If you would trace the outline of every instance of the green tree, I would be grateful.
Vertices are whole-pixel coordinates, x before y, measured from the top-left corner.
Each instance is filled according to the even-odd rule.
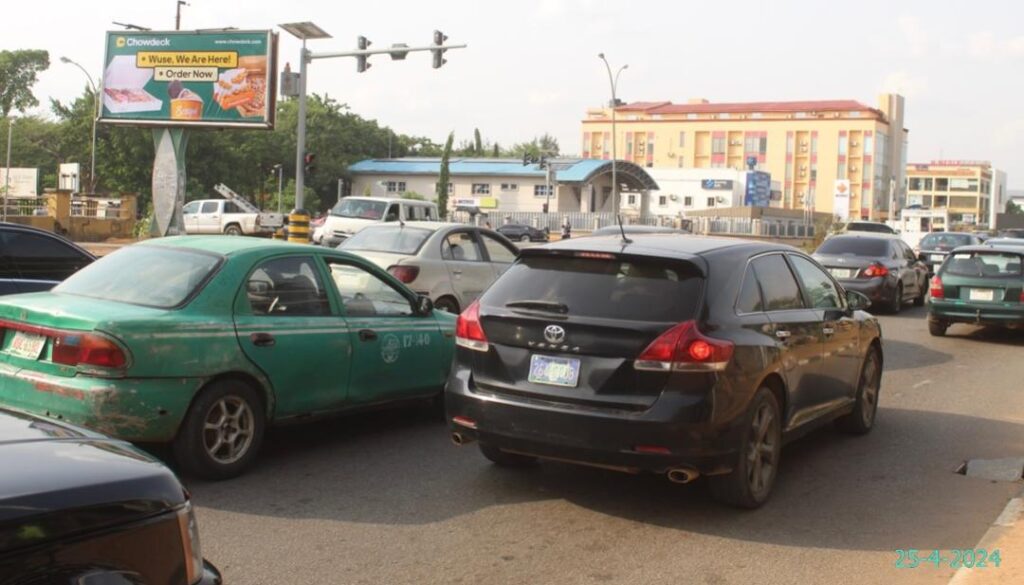
[[[500,158],[501,156],[501,150],[498,143],[496,141],[493,145],[492,153],[492,157],[495,158]]]
[[[546,133],[538,137],[533,138],[531,141],[516,144],[508,151],[508,155],[513,157],[520,158],[526,155],[539,158],[542,154],[551,157],[560,155],[560,148],[557,139]]]
[[[37,81],[37,74],[49,68],[49,56],[46,50],[21,50],[9,51],[0,51],[0,115],[5,118],[14,110],[23,111],[39,104],[31,89]]]
[[[474,128],[474,154],[477,156],[482,156],[484,152],[483,144],[481,134],[478,128]]]
[[[454,132],[451,132],[448,137],[442,155],[439,176],[437,187],[437,203],[441,217],[447,217],[448,199],[448,185],[450,181],[449,170],[449,161],[452,149],[454,138]]]

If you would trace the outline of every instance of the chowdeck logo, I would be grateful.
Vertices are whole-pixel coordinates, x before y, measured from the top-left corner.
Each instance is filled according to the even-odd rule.
[[[130,38],[126,38],[125,45],[120,45],[121,39],[118,39],[118,46],[137,47],[169,47],[171,43],[169,38]]]

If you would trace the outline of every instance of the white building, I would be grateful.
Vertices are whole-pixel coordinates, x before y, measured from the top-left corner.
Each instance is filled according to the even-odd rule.
[[[646,168],[660,189],[650,191],[649,213],[660,216],[685,217],[688,212],[717,208],[741,207],[753,204],[757,206],[778,206],[779,186],[777,182],[773,183],[767,173],[752,174],[748,171],[742,171],[729,168]],[[639,214],[641,201],[638,194],[627,194],[623,200],[624,209]],[[752,198],[747,197],[749,185]]]

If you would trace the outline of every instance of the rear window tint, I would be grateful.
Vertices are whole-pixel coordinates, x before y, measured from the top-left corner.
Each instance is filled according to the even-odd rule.
[[[875,233],[894,233],[894,230],[890,227],[884,224],[866,223],[851,222],[847,227],[848,231],[872,232]]]
[[[928,248],[941,246],[956,247],[972,244],[972,236],[965,234],[929,234],[921,240],[920,245],[922,248],[926,247]]]
[[[827,240],[816,250],[815,254],[848,255],[874,257],[889,257],[889,241],[882,239],[851,237],[834,237]]]
[[[944,267],[944,273],[954,275],[984,277],[1018,277],[1022,275],[1022,256],[1010,253],[970,252],[954,253],[948,258]]]
[[[352,251],[360,250],[374,252],[383,252],[410,255],[417,254],[423,244],[433,232],[425,229],[399,226],[375,227],[361,230],[343,243],[339,248]]]
[[[783,257],[777,253],[755,259],[752,264],[763,292],[767,311],[786,310],[805,308],[800,289],[793,275]]]
[[[520,260],[492,285],[481,301],[488,306],[501,306],[518,301],[536,301],[565,304],[569,316],[579,316],[653,322],[676,322],[692,319],[696,315],[703,281],[695,266],[682,262],[623,258],[614,260],[567,257],[531,256]]]

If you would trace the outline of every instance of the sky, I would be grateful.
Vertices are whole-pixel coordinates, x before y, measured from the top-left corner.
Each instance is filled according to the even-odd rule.
[[[855,99],[875,107],[879,92],[895,91],[905,95],[910,163],[941,159],[989,160],[1007,172],[1010,188],[1024,188],[1024,41],[1024,2],[979,0],[973,2],[878,0],[846,2],[788,0],[709,2],[678,1],[526,0],[328,2],[307,0],[192,0],[182,8],[182,28],[268,29],[285,22],[313,20],[335,38],[310,42],[310,50],[326,52],[355,49],[357,35],[367,36],[379,48],[395,43],[429,44],[434,28],[447,33],[450,43],[467,43],[468,49],[448,51],[444,68],[432,70],[429,53],[410,54],[404,62],[376,56],[369,71],[359,74],[353,59],[318,60],[310,66],[308,89],[348,104],[353,111],[402,133],[426,136],[439,143],[454,129],[457,144],[479,128],[485,139],[507,146],[547,132],[558,138],[564,153],[578,153],[584,112],[610,99],[607,72],[596,54],[604,52],[614,67],[629,64],[619,80],[619,97],[627,101],[684,101],[697,96],[717,102],[829,99]],[[79,69],[58,62],[61,55],[72,58],[99,78],[102,70],[104,30],[119,30],[112,21],[173,30],[176,0],[37,0],[6,5],[0,31],[0,49],[47,49],[53,63],[34,89],[42,105],[36,113],[47,114],[48,99],[69,100],[84,91],[85,77]],[[297,67],[299,42],[282,31],[279,61]]]

